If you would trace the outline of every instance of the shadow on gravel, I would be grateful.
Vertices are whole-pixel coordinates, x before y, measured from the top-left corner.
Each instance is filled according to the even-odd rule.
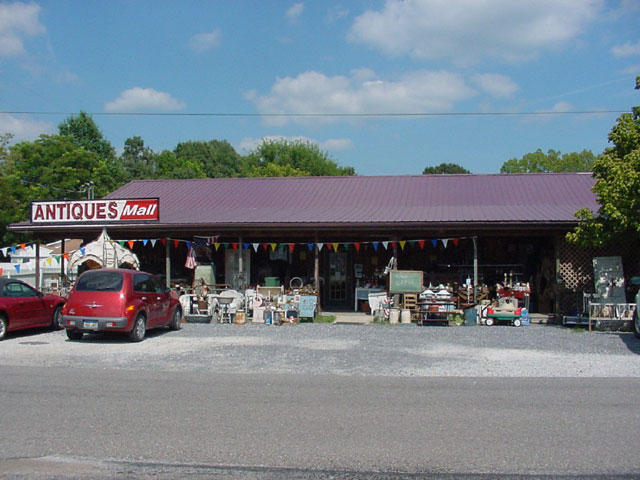
[[[18,339],[23,338],[27,338],[43,334],[52,332],[51,327],[39,327],[30,329],[11,331],[6,333],[5,340],[8,340],[13,338]]]
[[[623,334],[619,334],[619,336],[624,343],[630,351],[636,354],[640,355],[640,339],[636,337],[633,333],[627,333]]]
[[[86,333],[81,340],[72,340],[68,339],[65,341],[74,343],[77,342],[89,342],[99,344],[127,344],[132,343],[129,339],[126,333]],[[169,329],[161,328],[153,329],[146,332],[145,337],[142,341],[145,342],[161,336],[171,332]]]

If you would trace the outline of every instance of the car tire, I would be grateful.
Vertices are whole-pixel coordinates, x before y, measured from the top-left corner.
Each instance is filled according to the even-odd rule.
[[[181,309],[180,307],[176,307],[176,309],[174,313],[171,321],[169,324],[169,329],[174,331],[182,329],[181,328],[181,324],[182,314]]]
[[[76,330],[67,329],[66,332],[67,336],[69,340],[76,341],[81,340],[83,336],[83,332]]]
[[[51,326],[52,330],[61,330],[63,327],[62,310],[62,306],[60,305],[58,306],[57,306],[53,313],[52,318],[52,322]]]
[[[492,318],[487,318],[485,324],[488,326],[492,326],[494,323],[494,319]]]
[[[514,319],[513,322],[513,326],[518,327],[520,327],[522,323],[520,319]]]
[[[145,319],[144,315],[140,314],[136,318],[132,329],[129,333],[129,339],[133,342],[139,342],[143,340],[146,333],[146,326]]]
[[[8,322],[7,318],[3,315],[0,315],[0,340],[4,339],[6,335],[8,327]]]
[[[634,333],[637,338],[640,338],[640,313],[636,310],[634,318],[633,327]]]

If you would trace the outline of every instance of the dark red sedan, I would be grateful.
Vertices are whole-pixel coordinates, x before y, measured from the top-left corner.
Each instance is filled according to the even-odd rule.
[[[0,341],[4,338],[7,332],[22,329],[50,326],[55,329],[62,328],[61,311],[65,299],[57,295],[43,294],[26,283],[16,279],[0,278]]]
[[[147,329],[167,326],[173,330],[180,329],[182,313],[177,293],[165,287],[151,274],[135,270],[119,269],[101,269],[86,271],[79,276],[63,309],[63,323],[69,340],[80,340],[85,332],[126,332],[132,341],[139,342],[144,338]]]

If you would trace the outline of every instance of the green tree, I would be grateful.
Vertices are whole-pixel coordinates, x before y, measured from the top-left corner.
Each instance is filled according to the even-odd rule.
[[[248,176],[272,176],[276,175],[297,176],[334,176],[355,175],[353,167],[340,167],[334,160],[330,159],[327,153],[320,150],[319,145],[305,141],[270,140],[263,140],[247,157]]]
[[[535,152],[525,154],[521,159],[513,158],[507,161],[501,166],[500,173],[548,173],[571,172],[579,172],[590,171],[596,158],[592,151],[586,150],[564,154],[558,151],[550,149],[546,154],[540,148]]]
[[[72,137],[75,144],[97,154],[101,159],[115,159],[115,150],[108,140],[106,140],[91,116],[85,112],[81,111],[77,116],[70,116],[58,125],[59,134]]]
[[[144,145],[144,141],[139,135],[125,139],[123,152],[120,157],[120,161],[121,165],[127,173],[129,180],[138,179],[149,179],[154,177],[154,154],[152,150]]]
[[[593,175],[596,180],[593,188],[600,206],[596,214],[587,209],[582,209],[575,213],[580,222],[573,232],[567,233],[567,240],[585,246],[602,246],[616,239],[628,240],[639,238],[640,230],[640,106],[632,107],[632,113],[625,113],[620,116],[608,136],[609,141],[613,146],[606,148],[604,152],[593,164]],[[636,89],[640,89],[640,77],[636,77]]]
[[[242,175],[242,163],[241,158],[230,143],[225,140],[211,140],[209,141],[191,141],[179,143],[174,149],[174,153],[177,159],[184,164],[191,162],[197,163],[208,178],[218,178],[237,177]]]
[[[5,164],[9,151],[7,147],[12,138],[13,138],[13,134],[9,133],[4,133],[6,134],[0,135],[0,167]]]
[[[155,172],[155,178],[162,179],[178,179],[201,178],[207,178],[201,166],[197,161],[181,158],[177,158],[173,151],[165,150],[158,154],[154,154]]]
[[[463,167],[457,164],[451,163],[442,163],[436,166],[429,166],[424,169],[423,174],[468,174],[472,172]]]

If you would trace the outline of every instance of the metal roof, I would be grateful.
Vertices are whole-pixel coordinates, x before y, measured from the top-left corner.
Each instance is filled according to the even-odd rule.
[[[397,223],[451,223],[504,222],[520,224],[531,223],[575,223],[575,212],[580,208],[599,209],[592,189],[594,179],[590,173],[562,173],[558,174],[516,174],[312,177],[193,179],[185,180],[139,180],[130,182],[106,197],[112,199],[158,197],[160,202],[160,224],[171,225],[286,225],[307,224],[366,225]]]

